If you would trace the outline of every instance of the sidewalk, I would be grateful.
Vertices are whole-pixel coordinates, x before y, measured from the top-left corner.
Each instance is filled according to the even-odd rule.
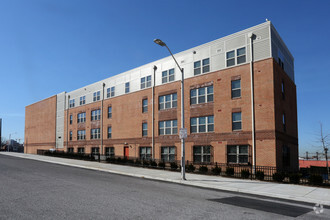
[[[218,176],[211,176],[186,173],[186,181],[182,181],[180,173],[176,172],[136,167],[126,166],[111,164],[69,159],[37,155],[8,152],[0,152],[0,154],[5,155],[29,159],[70,166],[118,174],[156,180],[177,183],[187,185],[213,189],[224,190],[235,192],[239,192],[276,198],[285,199],[311,203],[318,203],[330,206],[330,189],[308,186],[288,184],[283,184],[270,182],[250,180],[243,179],[229,178]]]

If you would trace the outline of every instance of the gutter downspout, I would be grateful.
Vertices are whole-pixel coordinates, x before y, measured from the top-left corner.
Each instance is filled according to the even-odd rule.
[[[67,107],[67,128],[66,143],[66,153],[68,149],[68,140],[69,132],[68,128],[69,118],[69,110],[68,106],[70,105],[65,106]],[[68,95],[68,98],[67,102],[64,103],[67,104],[69,103],[66,103],[69,102],[70,98],[70,95]]]
[[[104,93],[105,83],[103,83],[102,92],[101,108],[101,132],[100,130],[101,134],[101,156],[103,153],[103,109]],[[100,156],[99,154],[99,158],[100,160]]]
[[[154,71],[153,78],[152,95],[152,158],[155,159],[155,149],[154,144],[155,146],[154,135],[154,96],[155,80],[155,75],[157,68],[158,67],[154,65],[153,69]]]
[[[253,61],[253,37],[256,36],[252,33],[249,33],[248,36],[250,39],[250,70],[251,88],[251,110],[252,128],[252,173],[255,174],[256,172],[256,154],[255,127],[255,118],[254,99],[254,80]]]

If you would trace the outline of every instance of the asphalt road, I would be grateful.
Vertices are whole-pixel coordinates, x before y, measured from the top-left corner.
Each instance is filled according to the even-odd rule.
[[[203,189],[175,184],[148,180],[71,167],[1,155],[0,156],[0,219],[290,219],[294,218],[303,219],[330,219],[330,209],[324,209],[322,214],[315,214],[312,205],[285,201],[228,192]]]

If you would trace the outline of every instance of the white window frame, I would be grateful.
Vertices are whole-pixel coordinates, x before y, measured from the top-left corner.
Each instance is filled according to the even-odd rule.
[[[108,118],[112,118],[112,106],[108,106]]]
[[[126,82],[125,85],[125,94],[129,93],[130,91],[130,82]]]
[[[101,112],[100,109],[95,109],[97,110],[92,110],[91,113],[91,121],[95,121],[100,120],[100,116]]]
[[[171,94],[159,96],[159,110],[169,109],[173,108],[177,108],[177,93],[173,93]]]
[[[77,133],[77,140],[85,140],[86,138],[86,131],[84,130],[78,130]]]
[[[69,108],[71,108],[75,107],[75,99],[70,99],[69,102]]]
[[[142,123],[142,135],[143,137],[147,137],[148,135],[148,124],[149,123],[146,122]]]
[[[162,84],[164,84],[170,82],[175,81],[175,69],[173,68],[170,69],[165,71],[162,71]]]
[[[232,130],[234,131],[238,131],[242,130],[242,112],[236,112],[232,112]],[[234,114],[237,114],[240,113],[240,115],[241,119],[239,120],[234,121]],[[240,129],[234,129],[234,123],[240,123]]]
[[[114,97],[115,95],[115,86],[107,88],[107,98]]]
[[[241,79],[236,79],[238,80],[232,80],[231,83],[231,98],[233,99],[242,97],[241,96]],[[233,86],[233,82],[237,82],[235,81],[239,81],[240,87],[238,88],[234,88]],[[237,92],[235,91],[239,91],[239,96],[235,96],[234,98],[234,92]]]
[[[98,147],[92,147],[91,150],[91,154],[99,154],[100,150],[100,148]]]
[[[85,148],[83,147],[78,147],[77,149],[77,153],[80,154],[84,154],[85,152]]]
[[[109,157],[115,157],[115,151],[114,147],[105,147],[105,155]]]
[[[148,99],[146,98],[147,99],[143,99],[142,102],[142,113],[144,113],[148,112]]]
[[[174,146],[161,146],[161,160],[165,162],[173,162],[175,161],[176,153],[176,147]],[[171,159],[171,155],[172,157],[174,159]]]
[[[100,128],[97,128],[89,130],[91,131],[91,139],[100,139]]]
[[[172,135],[177,134],[177,120],[169,120],[165,121],[159,121],[159,135]],[[171,132],[168,132],[169,131]]]
[[[195,77],[196,75],[200,75],[201,73],[205,73],[210,72],[210,58],[204,58],[206,59],[199,60],[194,62],[194,73]],[[208,63],[205,63],[206,62]]]
[[[80,105],[84,105],[86,102],[86,97],[85,96],[81,96],[80,99]]]
[[[235,48],[237,49],[231,50],[226,52],[226,67],[229,67],[242,64],[246,63],[246,47],[242,47],[238,48]],[[244,54],[238,55],[238,51],[244,49]],[[228,66],[228,62],[229,60],[234,61],[234,63],[229,65]],[[244,57],[244,62],[239,62],[239,59]],[[229,52],[230,53],[233,53],[233,56],[228,57]]]
[[[203,164],[211,163],[212,157],[212,146],[210,145],[202,145],[200,146],[193,146],[193,163],[202,163],[200,164],[205,163]],[[195,157],[197,156],[200,156],[200,161],[196,161]],[[201,148],[200,151],[200,153],[195,152],[197,148]],[[205,161],[204,157],[208,157],[209,155],[209,161]],[[209,148],[209,152],[208,154],[206,148]]]
[[[247,164],[249,161],[249,145],[227,145],[227,161],[228,163],[241,164]],[[240,147],[246,147],[247,149],[247,153],[241,153],[240,151]],[[228,157],[230,156],[235,156],[236,158],[236,162],[229,161]],[[240,156],[248,157],[247,158],[247,162],[240,162]],[[236,148],[236,151],[234,152],[230,152],[229,148],[231,147]]]
[[[212,114],[211,116],[193,117],[190,120],[190,133],[207,133],[214,132],[214,117]],[[205,124],[201,124],[201,119],[204,118],[205,118]],[[205,126],[205,131],[200,131],[201,126]],[[194,130],[193,127],[196,127],[196,131],[192,131]],[[192,122],[195,121],[196,121],[196,124]],[[212,125],[212,129],[210,129],[211,127]]]
[[[96,91],[98,92],[94,92],[93,95],[93,102],[101,100],[100,99],[100,91]]]
[[[139,150],[139,154],[140,160],[150,160],[152,157],[151,147],[140,147]]]
[[[77,123],[82,123],[86,122],[86,113],[84,112],[82,113],[78,113],[77,116]]]
[[[112,127],[110,126],[108,126],[107,134],[107,138],[110,139],[112,138]]]
[[[141,81],[140,88],[143,89],[151,87],[151,75],[147,75],[149,76],[143,77],[142,76]]]
[[[213,85],[210,86],[193,89],[190,90],[190,101],[191,105],[198,104],[213,102],[214,102],[214,89]],[[204,98],[204,102],[200,101],[203,99],[201,98]],[[193,93],[195,90],[195,96]],[[202,91],[204,91],[204,94],[202,94]],[[192,100],[196,100],[195,102]]]

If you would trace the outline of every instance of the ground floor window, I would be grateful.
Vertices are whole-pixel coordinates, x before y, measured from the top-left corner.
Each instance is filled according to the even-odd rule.
[[[99,147],[92,147],[91,152],[93,154],[99,154]]]
[[[78,153],[83,154],[85,153],[85,149],[82,147],[78,147]]]
[[[193,149],[193,159],[194,163],[210,163],[211,161],[211,146],[194,146]]]
[[[143,160],[150,160],[151,158],[151,147],[140,147],[140,159]]]
[[[74,148],[71,147],[67,149],[67,152],[70,153],[74,153]]]
[[[167,146],[165,147],[161,147],[161,160],[167,162],[173,162],[175,159],[175,150],[176,150],[175,146]]]
[[[114,151],[114,147],[106,147],[105,150],[105,155],[110,157],[114,157],[115,155]]]
[[[227,162],[230,163],[248,163],[248,159],[249,155],[248,154],[248,150],[249,146],[247,145],[228,145],[227,148]]]

